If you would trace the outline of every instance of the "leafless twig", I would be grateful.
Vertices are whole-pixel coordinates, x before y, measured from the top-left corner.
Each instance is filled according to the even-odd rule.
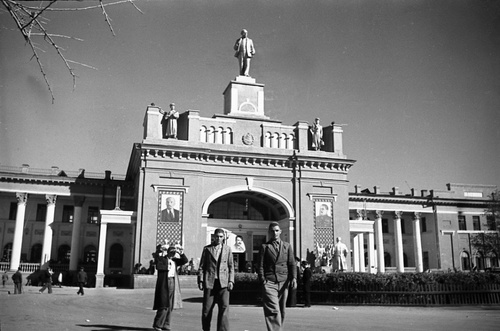
[[[30,47],[33,53],[32,58],[35,58],[52,98],[52,103],[54,103],[55,98],[45,70],[38,52],[39,51],[45,52],[33,42],[33,37],[42,37],[45,42],[50,45],[51,48],[55,49],[59,57],[66,67],[73,79],[73,90],[76,86],[76,77],[73,67],[69,64],[74,64],[93,69],[97,68],[83,63],[70,60],[65,57],[63,53],[63,49],[55,42],[54,38],[62,38],[73,39],[79,41],[83,41],[82,39],[64,35],[49,33],[45,27],[46,19],[42,16],[45,12],[68,11],[75,11],[88,10],[100,8],[107,24],[114,37],[116,35],[112,26],[110,18],[105,8],[108,6],[129,3],[133,5],[136,10],[143,13],[135,4],[133,0],[121,0],[105,3],[101,0],[98,0],[98,5],[73,8],[56,8],[51,6],[59,0],[51,0],[44,6],[37,7],[29,6],[18,0],[0,0],[0,2],[10,15],[14,21],[18,30],[22,33],[23,37]]]

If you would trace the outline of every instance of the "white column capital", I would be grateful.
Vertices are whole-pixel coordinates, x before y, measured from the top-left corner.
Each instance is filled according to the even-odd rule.
[[[44,197],[46,197],[46,200],[48,205],[55,205],[57,199],[57,195],[48,195],[48,194]]]
[[[419,220],[420,220],[421,216],[421,213],[419,212],[414,212],[413,215],[413,219],[414,221]]]
[[[375,218],[379,219],[383,217],[381,216],[385,213],[384,212],[383,210],[375,210]]]
[[[19,193],[16,193],[16,197],[18,202],[18,204],[26,204],[28,199],[28,193],[21,192],[17,192]]]

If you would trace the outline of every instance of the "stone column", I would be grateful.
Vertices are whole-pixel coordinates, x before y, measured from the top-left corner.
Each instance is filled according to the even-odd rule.
[[[365,267],[364,248],[364,235],[363,233],[359,233],[358,235],[359,255],[359,270],[360,272],[364,272],[366,271]]]
[[[27,201],[28,197],[28,193],[16,193],[16,197],[18,202],[17,207],[16,221],[15,226],[13,242],[10,264],[10,271],[16,271],[19,269],[20,263],[22,245],[24,225],[24,221]]]
[[[378,272],[383,273],[385,273],[385,268],[384,247],[383,240],[382,219],[383,211],[375,211],[375,233],[377,252],[377,268]]]
[[[374,233],[369,231],[368,236],[368,242],[367,240],[368,248],[368,272],[371,273],[376,273],[376,268],[374,267],[375,263],[374,264],[375,260],[374,239]]]
[[[353,259],[354,261],[352,263],[354,271],[354,272],[358,272],[360,271],[359,268],[359,234],[355,234],[353,240],[353,246],[352,244],[353,250]]]
[[[80,241],[81,225],[83,204],[85,200],[85,197],[76,196],[74,199],[74,214],[71,243],[70,260],[69,270],[74,271],[78,270],[78,266],[80,254]]]
[[[46,217],[45,222],[44,236],[42,250],[42,258],[41,262],[42,266],[46,263],[51,259],[52,241],[53,235],[53,231],[52,226],[54,222],[55,214],[55,207],[57,196],[55,195],[46,195],[47,209]]]
[[[403,247],[402,235],[401,222],[401,218],[402,212],[400,211],[396,211],[395,213],[394,224],[395,245],[396,257],[396,263],[397,271],[400,272],[404,272],[404,268]]]
[[[101,221],[100,228],[99,240],[98,257],[97,263],[96,282],[96,288],[103,287],[104,285],[104,274],[105,252],[106,244],[107,230],[107,226],[108,224]]]
[[[421,239],[420,218],[420,214],[421,213],[415,212],[413,218],[413,233],[414,245],[415,263],[416,271],[419,272],[423,272],[423,259]]]

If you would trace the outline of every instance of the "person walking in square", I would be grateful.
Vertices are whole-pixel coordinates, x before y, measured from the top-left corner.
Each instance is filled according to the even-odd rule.
[[[281,230],[278,222],[272,222],[269,226],[268,231],[269,241],[262,245],[259,254],[258,278],[262,285],[263,289],[263,299],[262,297],[266,326],[268,331],[282,331],[285,319],[285,309],[289,288],[293,289],[297,287],[297,271],[293,249],[289,243],[280,240]]]
[[[21,294],[22,292],[22,281],[23,283],[22,275],[20,271],[20,269],[18,269],[12,276],[12,280],[14,284],[14,294]]]
[[[234,284],[234,269],[232,251],[230,247],[224,243],[224,231],[219,228],[214,231],[214,239],[213,243],[204,247],[200,261],[198,275],[198,283],[199,289],[203,291],[202,320],[202,331],[210,331],[213,310],[217,303],[218,308],[217,331],[229,331],[229,319],[228,321],[230,292],[233,288]]]
[[[78,273],[77,274],[77,283],[79,287],[79,289],[77,293],[79,296],[81,293],[82,297],[84,294],[84,290],[83,288],[86,283],[87,283],[88,279],[87,273],[85,272],[83,267],[80,267],[80,269]]]
[[[170,326],[171,322],[171,313],[178,296],[180,296],[180,288],[177,273],[177,267],[184,265],[188,262],[188,258],[184,255],[182,246],[172,246],[168,247],[166,244],[161,246],[154,255],[157,272],[157,279],[155,291],[153,310],[157,310],[153,323],[153,329],[156,331],[167,330],[171,330]]]
[[[5,271],[2,275],[2,284],[4,289],[5,287],[5,285],[9,278],[8,273],[7,275],[7,271]]]
[[[48,289],[48,294],[51,294],[52,292],[52,278],[53,272],[51,268],[49,267],[43,272],[42,277],[43,286],[39,291],[39,293],[43,293],[45,289]]]
[[[309,262],[303,260],[302,265],[304,270],[303,271],[302,279],[303,283],[304,304],[304,307],[307,308],[311,307],[311,302],[310,298],[311,286],[312,271],[311,271]]]

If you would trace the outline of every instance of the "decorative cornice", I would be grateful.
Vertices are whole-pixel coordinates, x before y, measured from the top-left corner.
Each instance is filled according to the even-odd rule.
[[[351,160],[334,158],[326,160],[322,160],[314,159],[315,160],[299,159],[291,155],[284,154],[282,155],[259,154],[245,155],[238,151],[230,152],[224,151],[224,153],[213,150],[193,151],[183,150],[167,150],[163,148],[146,148],[142,150],[142,156],[145,160],[158,159],[193,161],[208,163],[231,164],[237,165],[252,166],[283,167],[287,168],[298,167],[314,170],[329,170],[343,172],[347,173],[350,168],[355,162]]]

